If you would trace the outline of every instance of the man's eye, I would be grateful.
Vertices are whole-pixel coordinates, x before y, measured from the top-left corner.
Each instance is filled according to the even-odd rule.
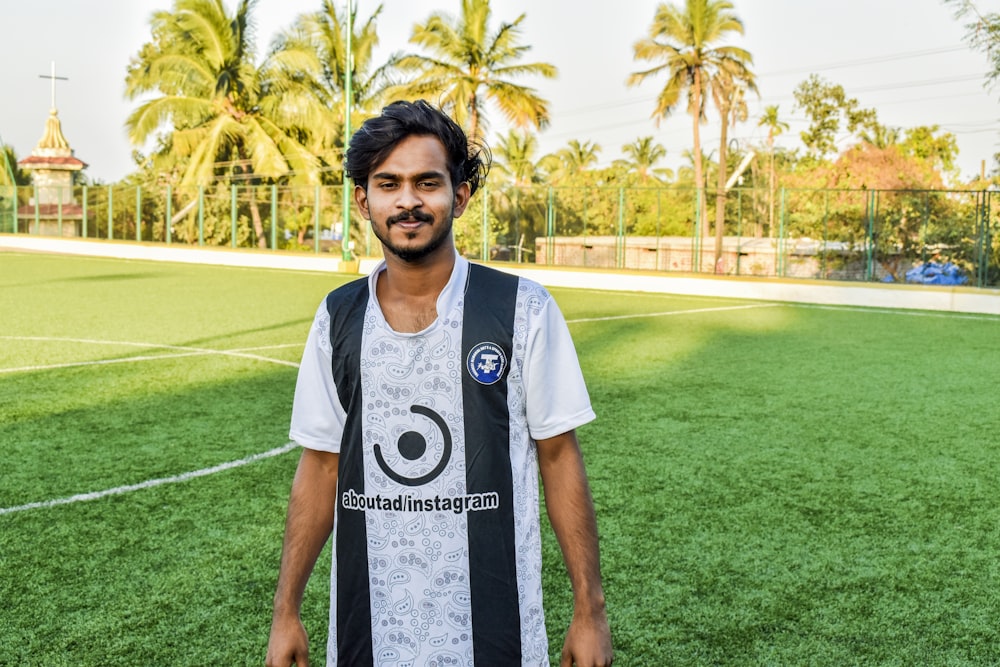
[[[430,189],[438,187],[438,183],[435,181],[427,181],[420,183],[420,187],[426,189]]]

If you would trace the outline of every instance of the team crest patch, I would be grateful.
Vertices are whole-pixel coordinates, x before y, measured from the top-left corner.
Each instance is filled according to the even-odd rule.
[[[502,348],[497,344],[490,342],[484,342],[476,345],[471,350],[467,360],[467,369],[472,377],[478,382],[485,385],[491,385],[497,382],[502,376],[507,365],[507,358]]]

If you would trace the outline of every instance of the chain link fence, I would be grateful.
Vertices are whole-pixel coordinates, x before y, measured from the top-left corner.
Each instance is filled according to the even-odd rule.
[[[959,190],[888,191],[884,190],[730,190],[723,199],[725,219],[720,240],[715,231],[716,192],[691,188],[559,187],[535,186],[516,188],[484,188],[454,225],[456,244],[463,255],[477,260],[610,269],[872,282],[926,282],[927,267],[941,267],[955,283],[987,288],[1000,286],[1000,223],[996,192]],[[298,188],[271,185],[162,188],[116,185],[75,187],[66,192],[45,192],[36,187],[0,187],[0,232],[39,235],[342,254],[345,237],[341,186]],[[348,223],[349,249],[355,256],[378,257],[382,250],[365,221],[352,210]]]

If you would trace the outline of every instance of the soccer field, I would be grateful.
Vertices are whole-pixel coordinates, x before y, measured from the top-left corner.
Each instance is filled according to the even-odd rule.
[[[998,401],[1000,317],[808,306],[649,294],[553,289],[574,336],[599,419],[580,431],[598,513],[605,583],[618,665],[979,665],[1000,663],[1000,411]],[[339,275],[0,252],[0,602],[0,665],[133,666],[262,665],[288,491],[297,458],[286,434],[297,363],[313,313],[325,293],[348,278]],[[552,656],[557,656],[571,611],[571,597],[554,538],[545,528],[545,589]],[[307,591],[303,616],[311,637],[314,664],[324,664],[329,562],[325,552]]]

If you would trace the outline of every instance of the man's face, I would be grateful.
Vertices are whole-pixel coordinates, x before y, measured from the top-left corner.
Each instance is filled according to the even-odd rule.
[[[443,249],[450,251],[454,247],[451,235],[453,218],[458,217],[463,213],[469,199],[469,187],[465,182],[454,187],[450,179],[444,145],[435,136],[409,136],[401,141],[382,163],[376,166],[369,175],[366,189],[359,186],[355,188],[355,200],[363,216],[371,222],[374,233],[383,245],[385,252],[407,262],[417,262]]]

